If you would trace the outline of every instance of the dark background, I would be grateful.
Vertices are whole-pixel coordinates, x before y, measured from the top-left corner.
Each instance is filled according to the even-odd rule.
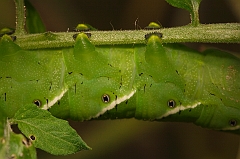
[[[89,121],[81,123],[79,122],[71,122],[71,125],[78,131],[81,136],[93,149],[92,151],[86,151],[65,157],[53,156],[41,151],[38,152],[39,159],[47,158],[50,159],[91,159],[112,158],[117,159],[124,158],[153,159],[155,158],[168,159],[182,158],[187,159],[232,159],[236,158],[238,152],[239,136],[215,131],[195,126],[193,124],[181,123],[167,123],[139,121],[132,119],[127,120]],[[172,7],[163,0],[84,0],[30,0],[39,12],[46,26],[48,31],[63,31],[72,30],[79,23],[87,23],[100,30],[138,29],[147,26],[149,22],[153,21],[161,23],[163,27],[171,27],[185,25],[190,22],[189,15],[186,11]],[[240,22],[240,0],[203,0],[200,9],[200,19],[201,23],[213,23]],[[15,10],[13,1],[9,0],[1,0],[0,5],[0,28],[7,26],[14,28],[15,24]],[[240,48],[239,44],[186,44],[197,49],[215,47],[239,53]]]

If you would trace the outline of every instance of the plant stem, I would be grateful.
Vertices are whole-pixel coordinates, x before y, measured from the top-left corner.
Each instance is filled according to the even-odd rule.
[[[191,22],[192,26],[198,26],[200,24],[199,19],[199,15],[198,10],[199,12],[199,6],[198,2],[194,1],[192,1],[193,5],[192,3],[193,9],[193,11],[191,13]]]
[[[25,27],[24,29],[25,25],[25,13],[24,0],[14,0],[16,8],[16,29],[15,34],[19,35],[23,35],[26,34]]]
[[[225,23],[223,24],[209,24],[205,25],[201,24],[196,27],[190,25],[186,26],[171,28],[165,28],[157,30],[136,30],[114,31],[91,31],[91,36],[90,41],[95,45],[108,45],[131,44],[145,44],[146,42],[145,35],[154,32],[163,33],[162,42],[165,43],[170,43],[193,42],[216,43],[240,43],[240,23]],[[69,47],[73,46],[75,42],[73,38],[73,34],[77,34],[77,32],[60,32],[56,33],[48,32],[47,33],[22,35],[18,36],[17,37],[16,43],[23,48],[28,49],[36,49]]]

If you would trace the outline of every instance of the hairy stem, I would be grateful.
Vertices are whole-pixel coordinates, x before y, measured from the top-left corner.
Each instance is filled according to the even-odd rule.
[[[193,11],[191,13],[191,24],[194,26],[198,26],[200,24],[199,19],[199,15],[198,11],[199,9],[199,5],[196,1],[192,1],[193,5],[192,3],[193,9]]]
[[[24,29],[25,25],[25,13],[24,0],[14,0],[16,8],[16,29],[15,33],[18,35],[22,35],[26,34],[25,27]]]
[[[106,45],[113,44],[111,45],[126,44],[142,44],[146,43],[145,35],[149,33],[155,32],[159,32],[163,34],[162,41],[164,43],[170,43],[193,42],[216,43],[240,43],[240,23],[227,23],[223,24],[216,24],[198,25],[197,27],[193,27],[189,25],[180,27],[170,28],[165,28],[157,30],[136,30],[114,31],[91,31],[91,36],[90,41],[95,45]],[[38,34],[20,35],[16,35],[17,37],[16,43],[25,49],[33,49],[56,48],[69,47],[73,46],[75,42],[72,36],[78,32],[59,32],[57,33],[47,32],[45,33]]]

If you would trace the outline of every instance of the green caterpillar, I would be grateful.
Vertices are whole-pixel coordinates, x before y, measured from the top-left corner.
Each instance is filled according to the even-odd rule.
[[[65,119],[69,118],[80,121],[93,119],[122,118],[135,118],[144,120],[177,121],[192,122],[198,125],[218,130],[222,130],[229,131],[240,134],[240,77],[239,73],[240,69],[240,59],[228,53],[217,50],[207,50],[201,53],[190,49],[180,44],[162,44],[161,39],[163,35],[159,32],[154,32],[145,36],[147,44],[109,45],[94,46],[89,39],[91,34],[79,33],[75,38],[75,47],[41,49],[33,50],[25,50],[13,42],[12,38],[6,34],[1,38],[0,47],[0,100],[2,108],[9,118],[13,117],[19,108],[31,103],[43,109],[48,109],[54,116]]]

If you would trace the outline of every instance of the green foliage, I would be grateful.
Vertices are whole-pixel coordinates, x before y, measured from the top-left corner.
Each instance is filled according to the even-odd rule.
[[[0,114],[0,158],[3,159],[13,158],[20,159],[36,159],[36,150],[34,146],[32,145],[31,141],[29,141],[21,134],[17,134],[13,133],[10,127],[9,122],[6,115],[5,115],[3,111],[1,111]]]
[[[17,111],[15,115],[10,121],[18,125],[19,129],[25,134],[34,145],[35,147],[40,148],[52,154],[57,155],[65,155],[75,153],[81,150],[86,150],[90,149],[82,140],[75,130],[70,127],[67,121],[59,119],[54,117],[47,111],[40,109],[34,105],[30,104],[23,107]]]
[[[8,151],[7,155],[4,157],[15,158],[13,157],[20,159],[36,159],[36,150],[34,146],[32,143],[27,141],[25,137],[21,134],[16,134],[12,132],[10,132],[9,136],[9,140],[10,141],[6,140],[7,143],[6,144],[5,152]],[[8,150],[9,146],[11,148]]]
[[[38,13],[32,5],[28,0],[25,0],[25,5],[27,9],[26,10],[26,24],[27,30],[29,34],[37,33],[41,33],[46,32],[45,26],[44,25]]]
[[[192,25],[195,26],[199,25],[199,17],[198,13],[200,2],[203,0],[166,0],[168,3],[175,7],[181,8],[186,10],[190,12],[191,15]]]

